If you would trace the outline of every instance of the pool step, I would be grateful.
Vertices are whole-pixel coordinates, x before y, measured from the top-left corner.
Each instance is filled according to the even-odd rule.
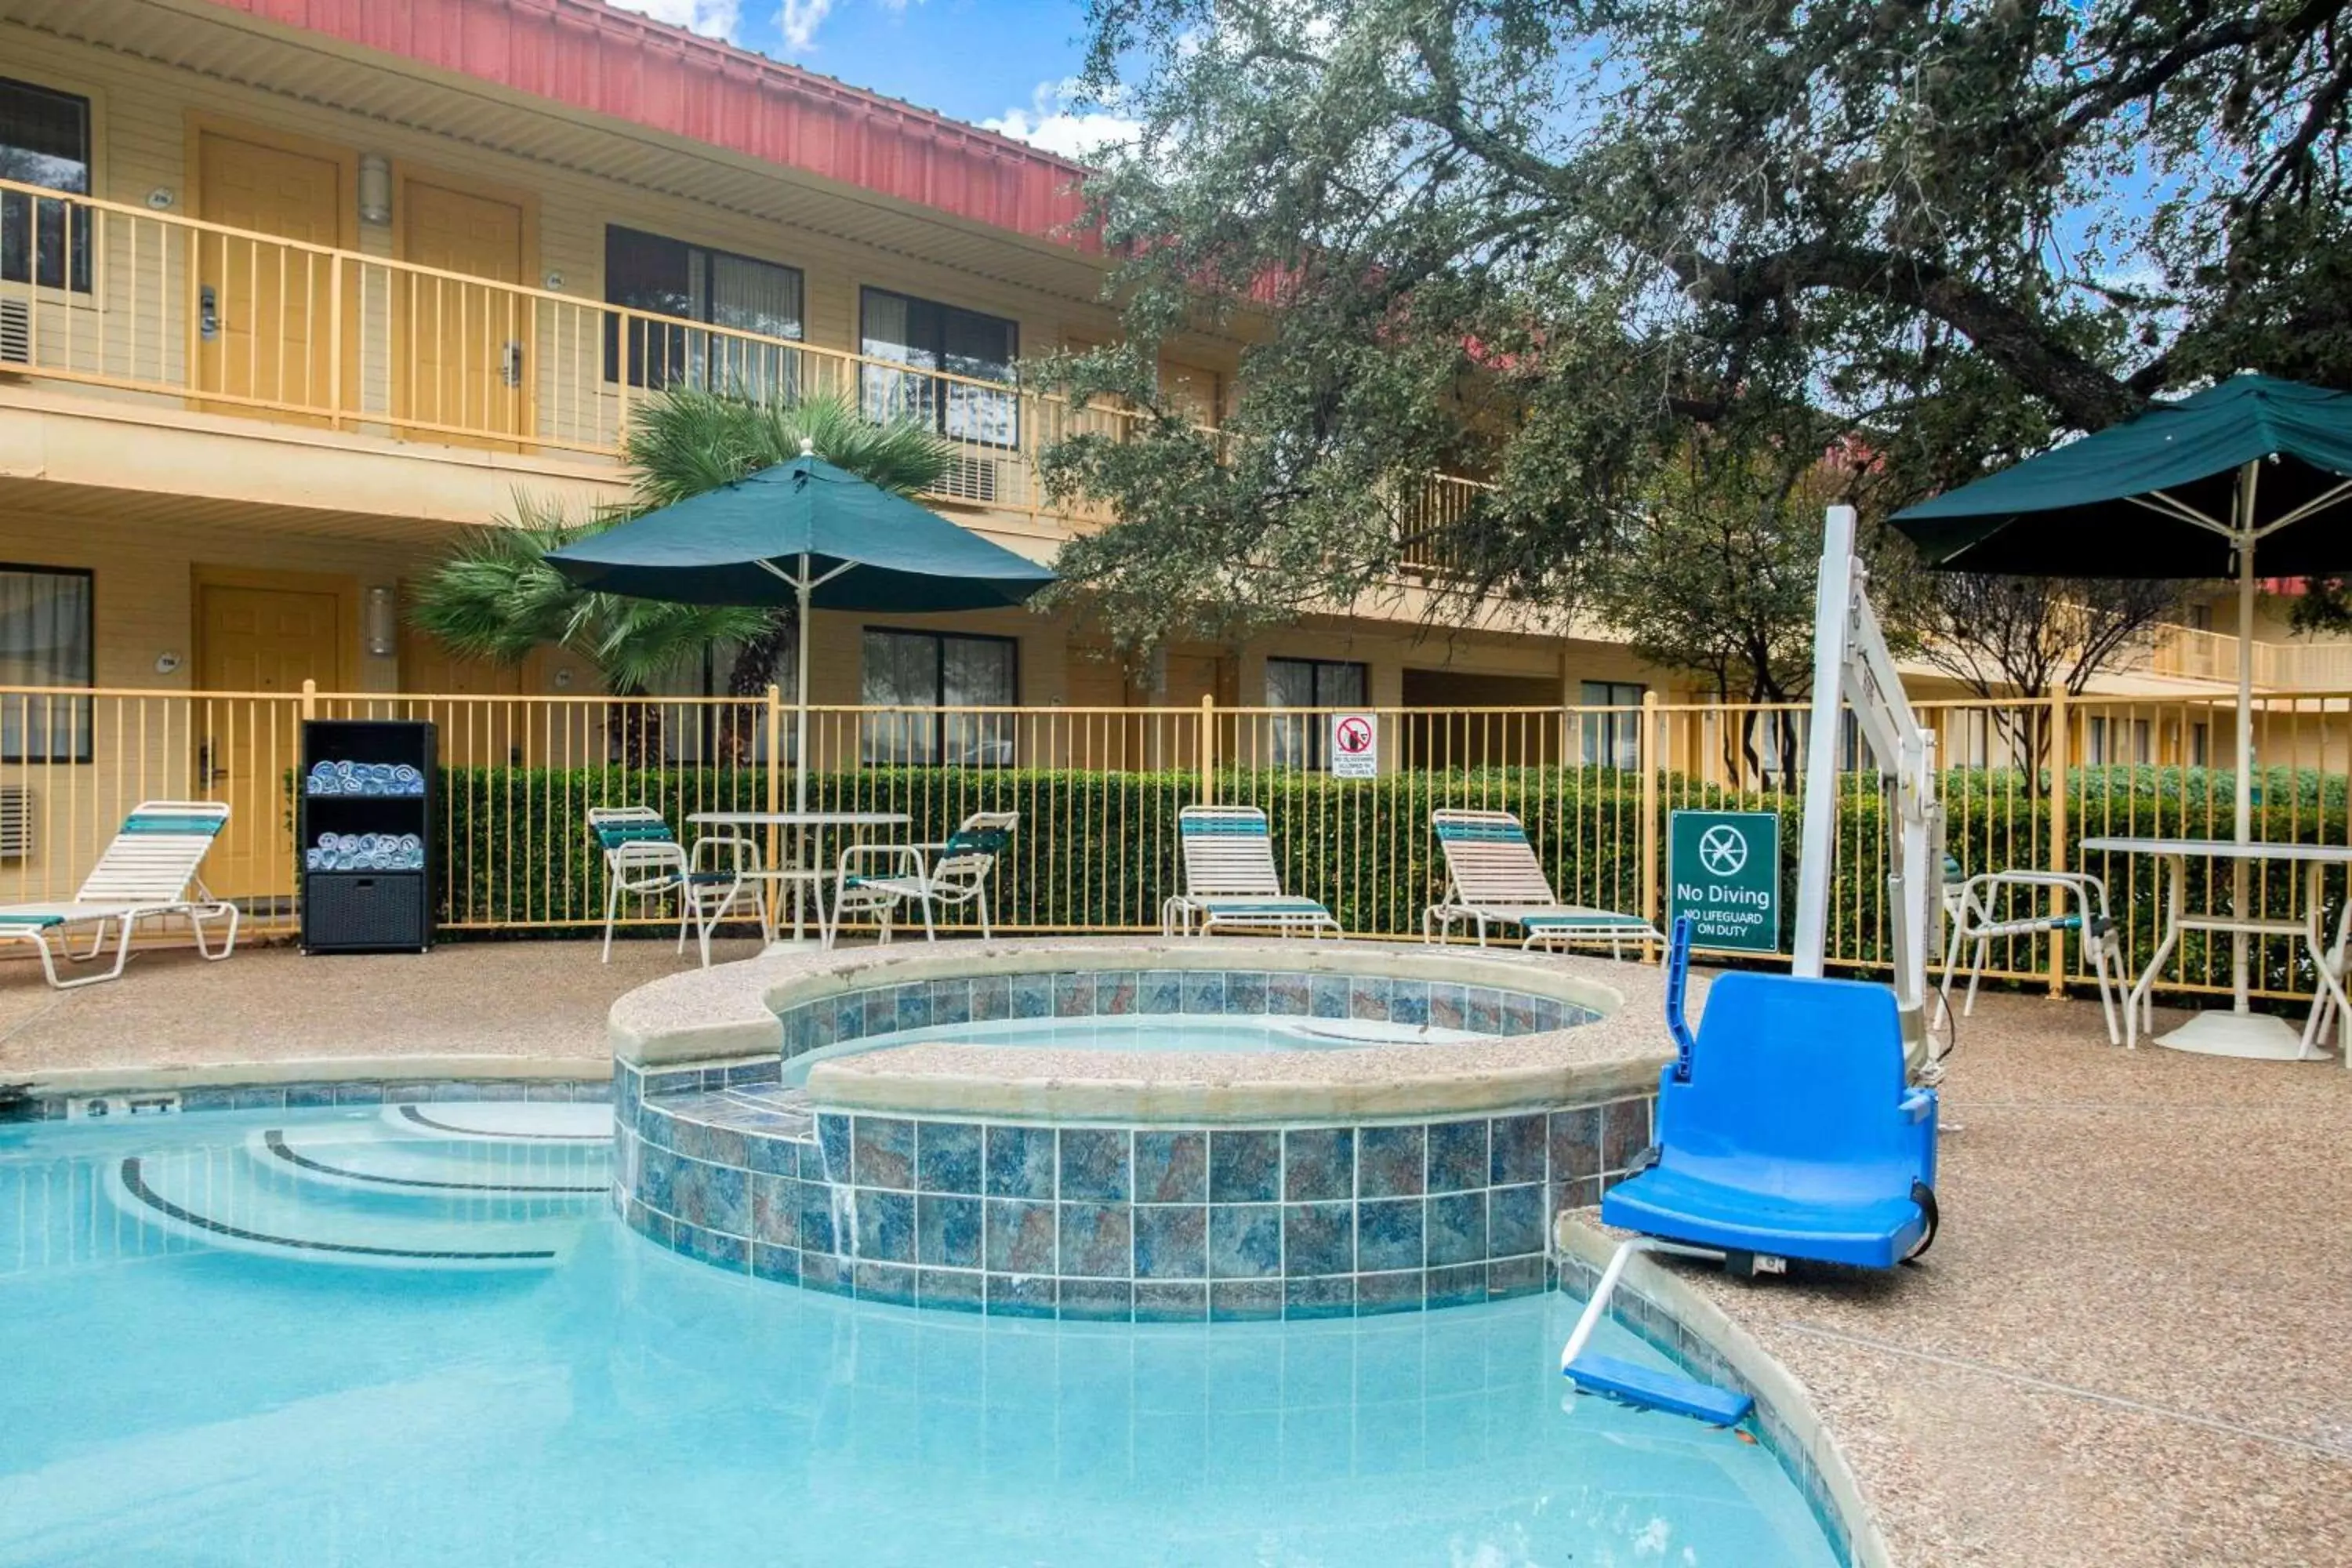
[[[453,1138],[413,1135],[380,1123],[298,1125],[257,1130],[247,1137],[246,1151],[262,1168],[319,1185],[394,1195],[503,1195],[588,1197],[609,1190],[610,1141],[579,1144],[568,1142],[528,1143],[468,1136]]]
[[[534,1143],[609,1144],[614,1130],[613,1111],[609,1104],[564,1102],[462,1101],[389,1104],[382,1109],[383,1121],[404,1135]]]

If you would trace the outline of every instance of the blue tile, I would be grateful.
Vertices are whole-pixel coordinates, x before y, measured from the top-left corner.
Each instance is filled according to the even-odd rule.
[[[991,1271],[1024,1275],[1051,1275],[1056,1271],[1056,1233],[1055,1205],[1049,1202],[989,1199],[985,1204],[984,1264]]]
[[[1135,1273],[1139,1279],[1200,1279],[1206,1276],[1207,1208],[1197,1205],[1144,1205],[1133,1210]]]
[[[1209,1275],[1218,1279],[1272,1278],[1282,1272],[1282,1225],[1280,1205],[1215,1205],[1209,1209]]]
[[[1488,1254],[1491,1259],[1543,1252],[1546,1246],[1545,1187],[1540,1184],[1492,1188],[1488,1194]]]
[[[1183,978],[1181,992],[1182,1012],[1193,1015],[1222,1015],[1225,1010],[1225,985],[1223,971],[1187,972]]]
[[[982,1201],[975,1197],[924,1194],[917,1199],[918,1261],[926,1265],[964,1268],[981,1268],[982,1234]]]
[[[858,1115],[854,1119],[852,1179],[855,1184],[909,1191],[915,1186],[916,1123],[903,1119]]]
[[[851,1133],[850,1118],[845,1115],[821,1114],[817,1119],[817,1141],[823,1158],[823,1174],[826,1179],[846,1185],[851,1180]]]
[[[1349,1016],[1356,1019],[1387,1021],[1390,1015],[1391,984],[1385,977],[1356,976],[1349,980]]]
[[[1427,1280],[1425,1304],[1432,1309],[1483,1302],[1488,1299],[1486,1267],[1483,1262],[1465,1266],[1430,1269]]]
[[[1054,981],[1050,974],[1019,974],[1011,977],[1011,1016],[1017,1018],[1040,1018],[1053,1016]]]
[[[338,1105],[380,1105],[384,1101],[382,1083],[373,1082],[337,1084],[334,1102]]]
[[[1060,1017],[1092,1016],[1096,1010],[1095,1002],[1096,976],[1090,972],[1066,972],[1054,976],[1054,1016]]]
[[[855,1292],[858,1300],[887,1304],[913,1307],[917,1300],[917,1272],[913,1268],[860,1261],[855,1268]]]
[[[645,1204],[666,1212],[673,1210],[677,1156],[656,1144],[645,1144],[641,1148],[635,1195]]]
[[[1465,1027],[1475,1033],[1493,1035],[1501,1033],[1502,1026],[1501,993],[1494,989],[1486,987],[1469,987],[1467,994]]]
[[[1132,1274],[1131,1209],[1123,1203],[1064,1203],[1059,1205],[1059,1242],[1058,1272],[1066,1278],[1125,1279]]]
[[[1651,1139],[1650,1103],[1647,1098],[1610,1102],[1603,1110],[1601,1157],[1603,1173],[1623,1170],[1648,1144]]]
[[[1137,973],[1129,971],[1099,972],[1095,977],[1095,1010],[1098,1016],[1125,1016],[1137,1011]]]
[[[1177,971],[1156,970],[1141,972],[1139,976],[1136,1012],[1141,1015],[1176,1014],[1181,1011],[1183,973]]]
[[[853,1278],[848,1261],[830,1254],[817,1254],[803,1250],[801,1260],[801,1284],[803,1288],[847,1297],[853,1293]]]
[[[796,1176],[800,1171],[800,1153],[804,1144],[799,1140],[782,1136],[761,1135],[747,1137],[743,1142],[746,1167],[753,1172],[788,1177]]]
[[[1290,1278],[1326,1275],[1352,1275],[1356,1268],[1353,1204],[1346,1202],[1291,1204],[1284,1207],[1284,1273]]]
[[[1239,1016],[1260,1016],[1267,1011],[1268,986],[1266,974],[1261,972],[1228,972],[1225,987],[1226,1012]]]
[[[1417,1268],[1406,1271],[1360,1274],[1356,1278],[1356,1309],[1359,1315],[1422,1310],[1427,1276]]]
[[[862,1038],[866,1032],[864,1019],[864,1000],[860,994],[853,992],[835,998],[833,1004],[835,1018],[834,1033],[836,1043],[851,1043]]]
[[[929,983],[931,1023],[934,1026],[967,1023],[971,1017],[971,984],[966,978],[936,980]]]
[[[1285,1318],[1298,1321],[1351,1317],[1355,1311],[1354,1278],[1350,1275],[1289,1279],[1285,1283]]]
[[[1207,1314],[1207,1286],[1200,1282],[1179,1283],[1139,1281],[1134,1286],[1135,1321],[1139,1322],[1175,1322],[1204,1321]]]
[[[821,1182],[803,1181],[798,1184],[800,1246],[804,1252],[832,1255],[839,1250],[835,1233],[832,1188]]]
[[[625,1222],[634,1230],[665,1247],[669,1247],[674,1240],[675,1226],[669,1216],[639,1204],[631,1203],[624,1214]]]
[[[990,1315],[1014,1317],[1052,1318],[1056,1314],[1056,1280],[1049,1275],[1020,1276],[992,1273],[986,1277],[985,1310]]]
[[[284,1091],[277,1086],[251,1087],[232,1089],[230,1097],[230,1108],[236,1110],[282,1109],[284,1104]]]
[[[1488,1255],[1486,1193],[1474,1191],[1430,1197],[1427,1201],[1426,1226],[1426,1258],[1431,1268],[1484,1261]]]
[[[1592,1106],[1550,1113],[1549,1120],[1549,1133],[1550,1174],[1557,1183],[1601,1173],[1601,1108]]]
[[[1308,1016],[1311,1005],[1311,986],[1309,977],[1297,972],[1279,972],[1267,976],[1267,1012],[1273,1015],[1293,1016]]]
[[[1429,986],[1428,1001],[1429,1010],[1428,1023],[1433,1026],[1457,1030],[1465,1027],[1466,1021],[1466,988],[1458,984],[1432,982]]]
[[[894,1032],[898,1026],[896,987],[877,986],[858,994],[862,1000],[863,1034],[867,1037]]]
[[[1177,1131],[1138,1130],[1134,1135],[1134,1198],[1139,1203],[1204,1203],[1207,1196],[1206,1155],[1207,1133],[1197,1131]]]
[[[971,1019],[976,1022],[1000,1020],[1011,1016],[1010,978],[1003,974],[974,976],[971,982]]]
[[[983,1276],[979,1273],[950,1269],[924,1268],[918,1272],[918,1304],[925,1308],[971,1312],[982,1311],[985,1301]]]
[[[902,1031],[928,1028],[931,1023],[929,983],[914,982],[894,987],[896,1027]]]
[[[1421,1123],[1361,1128],[1358,1138],[1358,1194],[1367,1199],[1422,1194],[1425,1188],[1426,1128]]]
[[[1549,1288],[1543,1258],[1538,1255],[1500,1259],[1490,1263],[1488,1270],[1488,1290],[1490,1299],[1499,1300],[1540,1293]]]
[[[814,1028],[812,1010],[806,1006],[796,1006],[786,1010],[779,1016],[782,1031],[782,1054],[787,1058],[804,1054],[814,1047]]]
[[[1547,1119],[1541,1112],[1492,1120],[1489,1131],[1489,1184],[1501,1185],[1542,1181],[1547,1171]]]
[[[698,1261],[717,1267],[747,1271],[750,1265],[749,1243],[739,1237],[725,1235],[705,1228],[681,1223],[676,1228],[672,1245],[678,1250]]]
[[[982,1129],[978,1123],[926,1121],[917,1123],[918,1165],[918,1187],[926,1192],[974,1194],[982,1191]]]
[[[1324,1018],[1343,1018],[1349,1016],[1350,990],[1349,977],[1339,975],[1317,975],[1312,977],[1310,997],[1310,1012],[1313,1016]]]
[[[774,1247],[796,1248],[799,1241],[799,1184],[792,1177],[756,1173],[749,1178],[751,1206],[751,1233],[755,1240]]]
[[[1429,986],[1427,982],[1398,978],[1390,981],[1390,1021],[1416,1026],[1428,1023],[1428,1005]]]
[[[1059,1131],[1059,1173],[1058,1194],[1063,1200],[1124,1201],[1129,1196],[1129,1132],[1127,1129],[1065,1128]]]
[[[986,1192],[990,1196],[1049,1199],[1055,1195],[1055,1136],[1054,1128],[1003,1125],[989,1125],[985,1131]]]
[[[751,1271],[760,1279],[778,1283],[796,1285],[800,1282],[800,1252],[794,1247],[755,1243],[751,1248]]]
[[[1273,1202],[1281,1197],[1281,1133],[1274,1131],[1221,1129],[1211,1131],[1209,1148],[1209,1199],[1215,1204]]]
[[[1433,1193],[1453,1192],[1486,1186],[1489,1166],[1488,1125],[1485,1120],[1431,1123],[1428,1131],[1428,1190]]]
[[[863,1260],[909,1264],[915,1258],[915,1205],[912,1194],[863,1187],[855,1191],[854,1199],[856,1223],[857,1256]]]
[[[1059,1284],[1059,1315],[1063,1320],[1119,1321],[1132,1320],[1134,1304],[1132,1284],[1123,1279],[1081,1279],[1064,1278]]]
[[[1358,1268],[1369,1272],[1422,1268],[1424,1259],[1424,1203],[1420,1197],[1362,1201],[1357,1206]]]
[[[837,1008],[833,1000],[828,1000],[805,1005],[811,1022],[808,1033],[808,1045],[813,1050],[835,1045]]]
[[[1212,1321],[1275,1321],[1282,1316],[1285,1299],[1283,1281],[1270,1279],[1259,1280],[1219,1280],[1209,1285],[1209,1314]]]
[[[1348,1128],[1292,1128],[1284,1132],[1284,1198],[1291,1203],[1349,1199],[1355,1194],[1355,1130]]]
[[[1535,1027],[1533,1000],[1528,994],[1517,992],[1504,992],[1503,996],[1503,1032],[1507,1035],[1517,1036],[1533,1032]]]
[[[328,1083],[297,1083],[285,1085],[284,1093],[285,1104],[289,1109],[330,1106],[335,1103],[335,1086]]]
[[[739,1237],[749,1236],[751,1224],[747,1173],[740,1169],[694,1160],[680,1161],[674,1187],[674,1202],[670,1212],[686,1223]]]
[[[1564,1010],[1561,1003],[1550,997],[1536,997],[1532,1003],[1532,1027],[1537,1032],[1550,1032],[1564,1027]]]

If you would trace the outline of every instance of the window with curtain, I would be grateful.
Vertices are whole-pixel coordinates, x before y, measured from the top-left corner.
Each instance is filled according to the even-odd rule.
[[[1582,764],[1628,771],[1637,770],[1641,767],[1640,716],[1638,711],[1581,714]],[[1644,684],[1629,682],[1587,681],[1580,683],[1580,704],[1586,708],[1629,708],[1638,710],[1646,690]]]
[[[757,765],[769,755],[765,693],[738,701],[663,705],[662,754],[668,760],[690,765],[738,762]],[[698,658],[684,661],[646,683],[649,697],[726,699],[740,646],[730,641],[709,645]],[[795,689],[797,648],[788,641],[781,652],[772,679],[790,707]],[[788,716],[779,739],[782,758],[787,765],[793,762],[796,729]]]
[[[607,226],[604,299],[613,305],[773,339],[799,340],[803,335],[803,275],[797,268],[698,247],[618,226]],[[790,398],[797,394],[797,351],[682,325],[611,316],[606,319],[605,379],[618,381],[625,370],[629,385],[656,388],[679,384],[750,396]]]
[[[1019,446],[1018,397],[1011,392],[942,379],[936,372],[982,381],[1012,383],[1018,353],[1018,326],[1014,321],[868,287],[861,294],[861,350],[866,357],[908,367],[903,371],[873,364],[860,365],[860,402],[867,417],[880,423],[908,419],[927,424],[949,438],[1010,448]]]
[[[952,709],[1010,708],[1017,702],[1018,641],[1004,637],[868,629],[862,638],[862,701],[868,706],[926,709],[926,712],[867,714],[861,724],[861,753],[867,765],[1010,765],[1014,756],[1013,716],[1008,713],[940,711]]]
[[[1368,666],[1359,662],[1278,658],[1268,658],[1265,666],[1265,702],[1269,708],[1344,709],[1363,707],[1368,699]],[[1276,716],[1269,720],[1269,761],[1274,766],[1318,768],[1327,765],[1329,720],[1327,713],[1292,717]]]
[[[91,193],[90,107],[87,99],[11,79],[0,79],[0,178],[80,196]],[[74,203],[11,193],[0,195],[0,280],[87,292],[90,291],[90,213]]]
[[[93,683],[92,577],[87,571],[0,566],[0,687],[89,688]],[[12,693],[0,697],[0,763],[86,763],[90,760],[91,701],[87,696]]]

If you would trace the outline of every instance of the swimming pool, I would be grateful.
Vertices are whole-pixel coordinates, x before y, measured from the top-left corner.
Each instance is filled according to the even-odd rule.
[[[0,1563],[499,1564],[1151,1565],[1740,1563],[1745,1568],[1822,1568],[1834,1559],[1805,1501],[1769,1453],[1731,1434],[1580,1399],[1565,1414],[1555,1363],[1576,1304],[1553,1293],[1437,1314],[1284,1322],[1135,1326],[929,1313],[766,1286],[676,1257],[618,1226],[601,1190],[604,1153],[576,1110],[515,1114],[427,1104],[423,1123],[383,1108],[205,1113],[124,1125],[0,1128]],[[1611,1353],[1654,1361],[1650,1350],[1612,1328]],[[544,1254],[477,1266],[463,1254]]]

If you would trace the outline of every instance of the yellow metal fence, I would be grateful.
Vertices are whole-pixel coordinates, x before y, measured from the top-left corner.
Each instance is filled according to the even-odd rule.
[[[1685,808],[1769,810],[1782,817],[1784,946],[1793,936],[1793,885],[1810,713],[1794,706],[1660,702],[1642,706],[1370,710],[1377,733],[1375,777],[1334,776],[1331,710],[1273,708],[812,708],[808,805],[906,816],[881,838],[939,840],[972,810],[1017,810],[1022,819],[996,890],[1000,929],[1041,931],[1156,930],[1160,901],[1181,885],[1175,813],[1193,802],[1255,804],[1267,811],[1286,886],[1328,903],[1352,933],[1408,939],[1444,880],[1428,816],[1447,805],[1507,809],[1520,816],[1562,900],[1663,918],[1670,813]],[[233,815],[204,873],[216,893],[239,900],[257,932],[289,932],[299,918],[297,779],[303,718],[429,720],[439,740],[434,863],[444,931],[491,933],[575,931],[601,921],[604,880],[583,816],[593,805],[652,805],[688,838],[695,813],[785,809],[794,800],[793,713],[774,690],[750,700],[36,689],[0,688],[0,903],[68,899],[131,808],[144,799],[218,799]],[[2079,868],[2101,875],[2142,963],[2153,945],[2157,888],[2146,859],[2081,853],[2080,840],[2095,835],[2229,836],[2235,714],[2221,700],[1921,703],[1938,741],[1948,848],[1965,870]],[[2346,843],[2346,773],[2352,765],[2352,695],[2265,698],[2254,726],[2262,837]],[[1843,726],[1830,957],[1862,970],[1884,962],[1888,819],[1852,723]],[[2073,941],[2035,936],[2000,943],[1993,973],[2056,988],[2084,980]],[[2229,985],[2227,948],[2191,941],[2167,971],[2171,989],[2211,993]],[[2256,974],[2266,995],[2307,994],[2309,976],[2286,942],[2264,943]],[[2282,868],[2254,884],[2263,914],[2294,911],[2301,886]],[[789,834],[765,834],[770,856],[793,852]]]

